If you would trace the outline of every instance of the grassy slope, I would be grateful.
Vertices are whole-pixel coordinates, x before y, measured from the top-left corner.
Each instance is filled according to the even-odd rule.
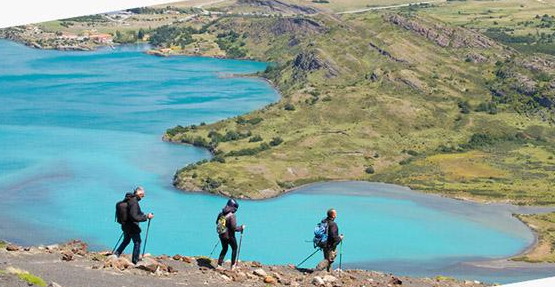
[[[485,82],[494,79],[495,63],[511,51],[499,52],[499,47],[489,49],[443,48],[411,32],[385,22],[381,13],[366,13],[338,18],[322,15],[314,17],[330,32],[310,34],[310,38],[297,36],[301,43],[292,47],[287,44],[294,32],[275,36],[267,32],[277,20],[269,18],[224,18],[208,31],[214,34],[231,28],[240,34],[249,34],[243,39],[249,57],[278,63],[279,73],[265,73],[285,95],[281,102],[243,117],[247,119],[260,117],[264,119],[260,124],[237,124],[235,118],[196,128],[172,137],[173,141],[200,136],[210,141],[207,135],[211,130],[224,134],[231,130],[260,136],[267,142],[276,135],[285,140],[283,144],[252,156],[227,156],[224,163],[214,161],[180,171],[175,179],[176,186],[185,189],[202,190],[252,198],[269,197],[289,188],[313,181],[347,179],[394,182],[430,192],[446,193],[452,196],[488,200],[506,200],[523,204],[554,204],[552,180],[553,129],[549,124],[533,116],[515,114],[510,107],[500,107],[496,115],[480,112],[461,114],[457,102],[467,99],[472,107],[492,99]],[[468,142],[475,132],[502,135],[524,134],[527,139],[520,141],[501,141],[457,152],[439,152],[438,147],[458,147]],[[302,51],[312,51],[336,70],[338,75],[333,77],[324,69],[308,72],[293,67],[291,60]],[[259,146],[260,142],[252,143],[247,138],[219,144],[216,149],[224,153]],[[465,62],[465,54],[477,52],[490,58],[486,63]],[[405,62],[395,62],[367,46],[370,41]],[[427,19],[435,19],[434,10],[421,9],[417,14]],[[288,102],[295,106],[294,112],[283,109]],[[379,76],[375,82],[366,79],[373,72]],[[376,174],[366,174],[365,169],[371,165]],[[311,94],[318,94],[318,99],[313,103]],[[536,138],[548,139],[539,142]]]
[[[549,213],[551,214],[531,215],[519,215],[518,217],[532,228],[538,233],[538,244],[536,248],[530,252],[514,259],[515,260],[520,260],[530,262],[548,262],[555,263],[555,254],[554,250],[555,242],[555,213]]]

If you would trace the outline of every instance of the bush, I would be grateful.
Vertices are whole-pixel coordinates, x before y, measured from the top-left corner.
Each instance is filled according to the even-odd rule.
[[[469,114],[471,109],[468,101],[462,101],[458,103],[458,107],[459,107],[461,113],[464,114]]]
[[[280,137],[275,137],[269,142],[270,146],[277,146],[281,144],[282,142],[283,144],[283,139]]]
[[[374,168],[372,167],[374,166],[368,166],[367,168],[366,166],[365,172],[368,174],[374,174],[375,172]]]
[[[286,103],[284,106],[284,109],[288,111],[293,111],[295,110],[295,106],[294,105],[290,103]]]
[[[188,129],[180,125],[177,126],[173,128],[171,128],[166,131],[167,134],[173,137],[174,136],[177,134],[186,132]]]
[[[261,143],[259,147],[253,148],[247,148],[228,152],[225,156],[249,156],[258,154],[260,152],[270,149],[270,145],[266,143]]]
[[[263,140],[263,138],[259,135],[254,135],[256,136],[252,136],[249,140],[249,142],[259,142]]]
[[[419,153],[413,150],[408,150],[406,153],[409,155],[413,156],[417,156],[418,154]]]

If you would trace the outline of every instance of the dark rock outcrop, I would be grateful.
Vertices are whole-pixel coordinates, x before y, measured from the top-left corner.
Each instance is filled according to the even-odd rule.
[[[319,12],[319,10],[315,8],[311,7],[303,6],[299,5],[291,4],[277,0],[239,0],[237,3],[239,4],[263,8],[270,12],[274,12],[294,14],[315,14]]]
[[[381,55],[386,57],[396,62],[406,62],[405,60],[397,58],[392,55],[387,51],[379,47],[375,44],[371,42],[370,41],[369,46],[375,50]]]
[[[271,32],[276,35],[281,35],[289,33],[300,34],[307,34],[309,35],[314,34],[325,33],[328,29],[321,24],[311,19],[299,18],[278,18],[274,24],[270,29]]]
[[[292,63],[294,67],[299,70],[308,72],[322,69],[326,70],[329,76],[338,76],[338,71],[334,66],[328,62],[322,59],[313,51],[306,51],[298,54]]]
[[[420,35],[442,47],[463,48],[489,48],[497,46],[499,45],[494,41],[483,35],[474,31],[458,27],[451,27],[437,23],[432,23],[420,18],[410,19],[398,14],[389,14],[384,17],[386,21],[399,26],[405,29]]]

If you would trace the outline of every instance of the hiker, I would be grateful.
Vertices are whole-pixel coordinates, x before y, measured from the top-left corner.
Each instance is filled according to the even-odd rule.
[[[327,239],[322,248],[324,259],[317,265],[316,270],[321,271],[325,269],[329,272],[332,270],[332,265],[335,259],[337,254],[336,249],[337,245],[342,241],[344,236],[339,234],[337,223],[334,221],[337,216],[337,213],[335,209],[332,208],[327,211],[327,217],[321,221],[322,224],[326,224],[327,232]]]
[[[134,191],[132,194],[128,193],[124,201],[127,203],[127,213],[123,220],[118,220],[121,224],[121,226],[124,236],[121,244],[114,254],[119,257],[132,239],[134,245],[133,249],[132,262],[134,264],[138,264],[141,245],[141,236],[140,238],[141,229],[138,224],[148,220],[146,219],[151,219],[155,216],[152,213],[144,214],[139,206],[139,202],[145,195],[145,190],[139,186]]]
[[[218,261],[218,267],[221,268],[229,246],[230,246],[232,250],[231,265],[231,269],[235,268],[237,252],[238,247],[237,242],[235,235],[235,232],[240,232],[242,233],[246,226],[245,225],[237,226],[236,223],[236,218],[235,214],[239,206],[237,202],[233,199],[229,199],[226,205],[218,215],[216,223],[217,225],[217,231],[221,242],[222,248]]]

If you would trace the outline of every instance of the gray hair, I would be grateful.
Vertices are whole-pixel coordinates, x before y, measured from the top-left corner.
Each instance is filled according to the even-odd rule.
[[[138,186],[134,189],[134,193],[137,194],[137,193],[142,192],[144,193],[144,188],[142,186]]]

